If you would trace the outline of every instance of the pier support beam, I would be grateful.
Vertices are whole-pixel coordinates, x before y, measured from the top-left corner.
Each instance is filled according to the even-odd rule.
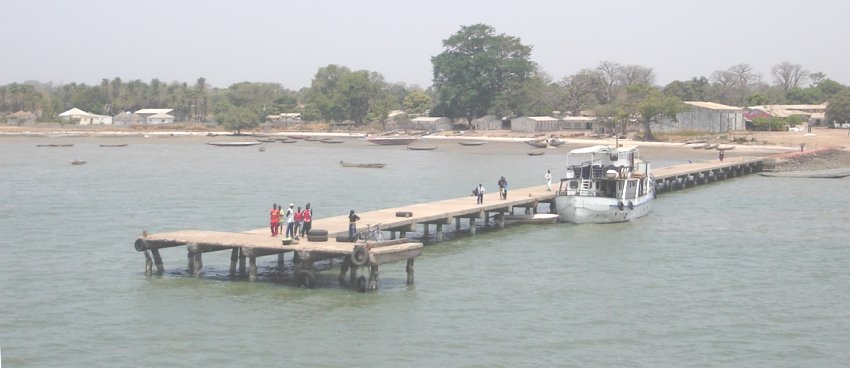
[[[254,282],[257,280],[257,273],[256,256],[254,255],[250,255],[249,258],[249,281]]]
[[[503,229],[505,226],[505,212],[501,211],[499,211],[499,218],[497,224],[498,222],[498,228]]]
[[[460,217],[456,217],[455,220],[455,229],[456,231],[460,231],[461,227],[461,219]]]
[[[146,259],[145,266],[145,275],[148,276],[152,275],[152,270],[153,262],[150,253],[148,249],[145,249],[143,253],[144,253]]]
[[[437,223],[436,226],[435,237],[437,242],[439,242],[443,241],[443,233],[442,229],[443,225],[442,223]]]
[[[484,214],[484,220],[485,224],[484,225],[485,227],[489,227],[490,225],[490,211],[485,211]]]
[[[194,256],[192,252],[187,250],[187,254],[188,262],[187,267],[190,272],[193,272],[194,270]]]
[[[340,271],[338,276],[338,280],[341,286],[346,286],[347,284],[345,278],[346,274],[349,270],[351,265],[350,256],[344,256],[342,263],[340,267]]]
[[[159,249],[155,248],[150,250],[151,251],[153,258],[154,265],[156,266],[156,271],[158,275],[160,275],[164,273],[163,261],[159,252]]]
[[[396,231],[390,231],[390,240],[395,240],[396,238]]]
[[[349,271],[349,285],[353,285],[352,286],[356,285],[357,273],[357,266],[356,266],[352,264]]]
[[[475,235],[476,233],[476,219],[471,217],[470,219],[469,217],[469,228],[470,234]]]
[[[236,273],[237,262],[239,258],[239,247],[234,247],[231,251],[231,256],[230,271],[231,275]]]
[[[284,255],[284,253],[279,253],[277,259],[277,266],[279,269],[283,269],[284,267],[285,260]]]
[[[199,252],[194,253],[194,268],[193,273],[195,277],[197,277],[201,275],[203,266],[202,256],[203,252],[197,251]]]
[[[414,258],[409,258],[407,261],[406,269],[407,277],[407,285],[411,285],[414,284]]]
[[[378,286],[378,283],[379,269],[378,265],[371,265],[370,268],[369,278],[367,288],[368,291],[372,291],[377,290]]]
[[[423,241],[427,239],[429,235],[429,224],[425,223],[423,225]]]
[[[406,236],[406,232],[404,231],[399,231],[399,238],[404,238]]]
[[[246,270],[246,257],[244,249],[240,248],[239,249],[239,272],[240,274],[244,274]]]

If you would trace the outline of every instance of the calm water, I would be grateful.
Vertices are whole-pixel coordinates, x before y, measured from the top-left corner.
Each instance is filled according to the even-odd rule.
[[[430,367],[481,366],[708,367],[845,366],[850,360],[850,194],[850,181],[745,177],[659,197],[649,216],[629,224],[508,228],[428,246],[416,263],[416,286],[406,286],[403,263],[381,267],[380,291],[364,295],[336,286],[336,268],[319,274],[319,288],[302,291],[276,272],[274,257],[260,258],[261,282],[229,279],[229,252],[205,254],[205,277],[187,277],[185,250],[164,250],[165,277],[144,277],[144,256],[131,248],[143,228],[156,232],[191,228],[239,231],[263,227],[271,202],[312,202],[318,217],[467,195],[479,181],[492,190],[499,175],[505,175],[513,188],[542,184],[546,168],[559,176],[564,155],[526,156],[522,147],[500,155],[482,147],[424,152],[352,142],[333,146],[307,142],[269,145],[266,153],[250,148],[220,148],[159,138],[119,148],[102,148],[88,141],[66,148],[37,148],[34,141],[0,142],[0,291],[0,350],[6,367],[173,366],[417,366]],[[388,163],[383,170],[338,168],[339,161]],[[670,157],[645,157],[660,164],[675,163]],[[69,165],[74,157],[88,160],[87,166]]]

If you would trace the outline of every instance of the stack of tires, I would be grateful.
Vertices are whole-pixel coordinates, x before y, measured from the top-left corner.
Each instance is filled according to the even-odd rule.
[[[313,229],[307,232],[307,240],[313,242],[327,242],[328,240],[328,234],[327,230],[319,229]]]

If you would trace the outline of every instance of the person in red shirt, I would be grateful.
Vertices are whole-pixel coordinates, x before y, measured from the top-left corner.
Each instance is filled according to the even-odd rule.
[[[306,233],[310,231],[311,227],[312,215],[312,211],[310,203],[307,203],[303,211],[301,216],[303,224],[301,228],[301,236],[303,237]]]
[[[270,218],[271,236],[275,238],[278,234],[278,230],[280,219],[280,211],[276,202],[270,212]]]
[[[303,217],[303,213],[300,206],[299,206],[295,212],[294,215],[294,228],[292,234],[293,238],[298,239],[299,229],[302,225]]]

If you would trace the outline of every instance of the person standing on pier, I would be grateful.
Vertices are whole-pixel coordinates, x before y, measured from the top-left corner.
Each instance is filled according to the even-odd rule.
[[[499,188],[499,195],[500,199],[505,199],[506,181],[503,175],[498,181],[497,184]]]
[[[303,222],[303,213],[301,207],[299,206],[296,210],[294,214],[294,226],[293,237],[294,239],[298,239],[299,235],[299,231],[302,226]]]
[[[303,212],[302,213],[302,218],[303,224],[301,228],[301,235],[302,237],[311,230],[312,213],[311,204],[307,203]]]
[[[355,238],[356,232],[356,221],[360,220],[360,216],[356,215],[354,209],[350,210],[349,219],[349,233],[348,231],[349,238],[352,242]]]
[[[293,236],[295,222],[294,221],[294,204],[290,203],[285,215],[287,227],[285,237],[292,238]]]
[[[480,185],[476,188],[477,204],[483,204],[483,201],[485,189],[482,184],[478,184]]]
[[[280,218],[280,214],[279,211],[278,206],[275,202],[271,211],[270,212],[270,218],[271,236],[275,238],[278,234],[278,230]]]
[[[720,162],[723,162],[724,158],[724,150],[719,150],[719,158]]]
[[[547,172],[544,176],[547,182],[547,191],[551,191],[551,174],[550,170],[547,170]]]

